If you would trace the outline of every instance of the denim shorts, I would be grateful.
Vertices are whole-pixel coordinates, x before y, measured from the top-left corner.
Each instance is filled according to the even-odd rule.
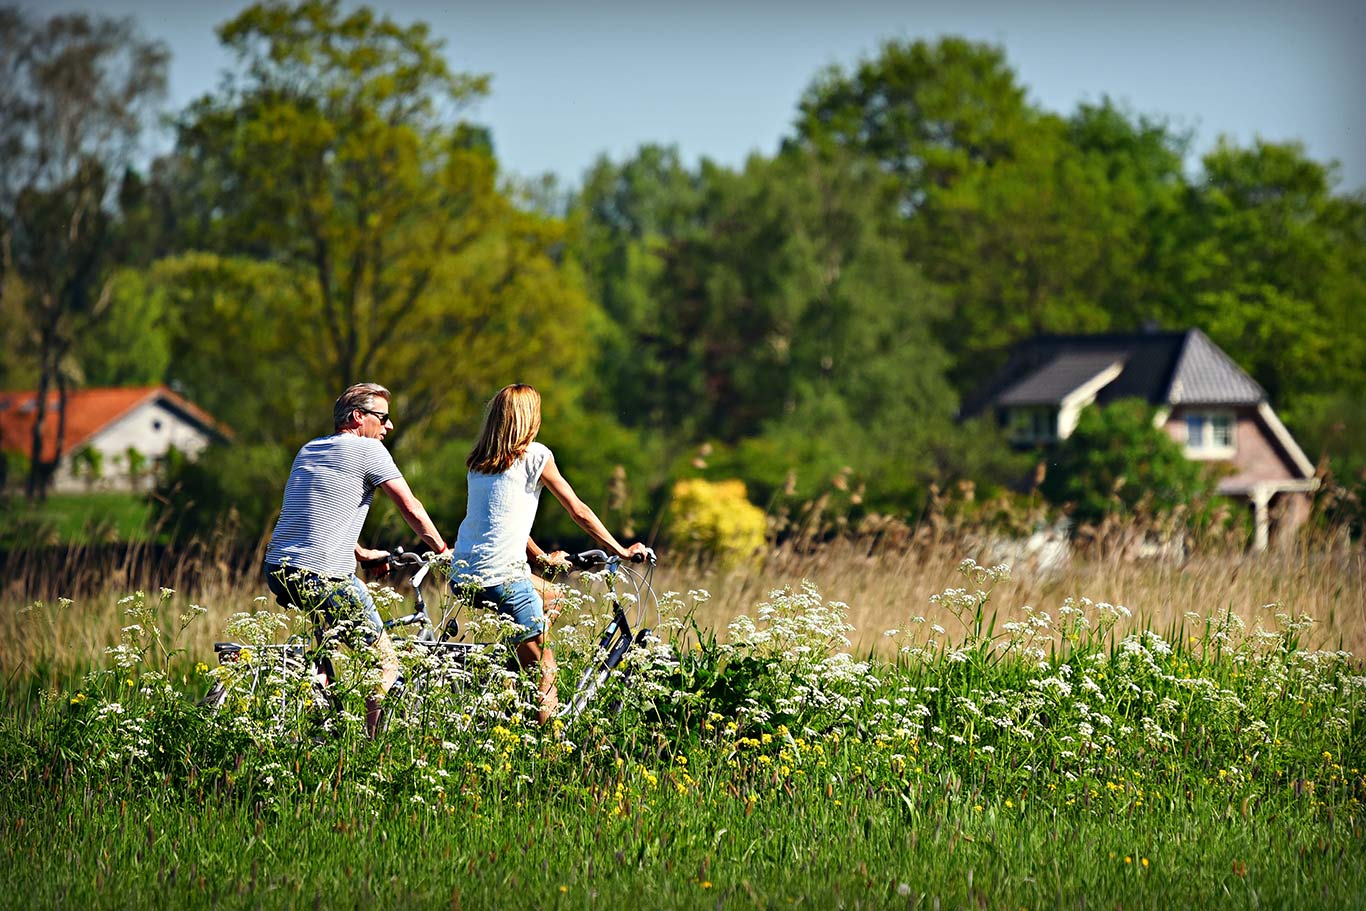
[[[355,575],[343,578],[329,577],[297,567],[285,567],[267,563],[262,565],[269,589],[283,607],[293,606],[308,613],[320,627],[318,633],[339,623],[349,623],[353,635],[345,640],[351,645],[373,646],[383,634],[383,622],[372,595],[364,583]]]
[[[535,588],[530,578],[524,578],[476,590],[473,599],[474,606],[490,607],[522,628],[511,636],[512,641],[518,643],[530,641],[544,635],[547,626],[542,598]]]

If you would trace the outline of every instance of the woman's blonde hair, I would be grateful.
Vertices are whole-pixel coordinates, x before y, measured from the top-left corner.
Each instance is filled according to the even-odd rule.
[[[466,460],[466,466],[471,471],[487,474],[496,474],[507,470],[525,452],[540,428],[541,420],[539,393],[529,384],[511,384],[499,391],[487,404],[479,437]]]

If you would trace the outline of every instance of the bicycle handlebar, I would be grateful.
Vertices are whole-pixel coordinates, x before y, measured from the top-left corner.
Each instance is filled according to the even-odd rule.
[[[577,569],[589,569],[601,566],[610,566],[619,563],[621,558],[609,555],[601,549],[593,549],[569,556],[569,564]],[[631,562],[647,562],[652,566],[656,564],[656,554],[651,548],[646,551],[632,555]]]
[[[439,554],[430,551],[422,554],[405,550],[402,546],[394,548],[384,560],[362,561],[363,565],[371,565],[386,561],[393,566],[419,566],[450,559],[450,551]],[[615,565],[622,562],[621,558],[610,555],[601,549],[592,549],[567,556],[569,565],[576,570],[584,570]],[[631,562],[646,563],[652,566],[657,563],[657,555],[652,549],[630,556]]]

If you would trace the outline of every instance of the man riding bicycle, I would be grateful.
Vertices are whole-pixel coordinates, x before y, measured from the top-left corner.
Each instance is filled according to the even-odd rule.
[[[281,514],[273,532],[262,568],[269,587],[281,605],[293,605],[310,612],[320,629],[338,624],[355,629],[353,644],[373,650],[382,674],[378,691],[367,699],[366,732],[373,736],[379,724],[381,700],[399,677],[399,661],[369,590],[355,574],[357,560],[371,562],[384,559],[388,552],[364,548],[357,542],[377,487],[391,498],[410,527],[436,554],[446,551],[446,543],[411,490],[382,441],[391,427],[388,390],[376,383],[360,383],[347,388],[333,404],[334,433],[305,443],[296,456],[285,488]]]

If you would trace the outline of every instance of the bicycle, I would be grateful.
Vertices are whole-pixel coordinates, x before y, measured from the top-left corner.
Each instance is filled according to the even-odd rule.
[[[214,650],[220,666],[229,672],[217,677],[198,705],[216,712],[232,706],[243,716],[261,717],[267,733],[276,734],[299,729],[307,712],[312,709],[340,710],[341,702],[327,687],[333,676],[323,665],[326,659],[314,655],[306,636],[296,634],[283,643],[257,645],[234,642],[214,642]],[[257,705],[264,705],[265,711],[252,712]]]
[[[384,623],[386,631],[418,626],[415,636],[394,638],[407,670],[385,698],[385,728],[399,721],[425,728],[471,722],[476,714],[514,693],[510,685],[517,675],[517,661],[504,640],[466,641],[457,614],[468,603],[461,599],[434,624],[422,589],[433,567],[449,563],[449,557],[428,552],[421,555],[396,548],[387,560],[396,569],[416,568],[407,583],[413,590],[413,611]],[[229,669],[212,686],[200,704],[217,712],[230,705],[263,706],[267,732],[298,730],[306,711],[339,713],[342,701],[332,687],[336,677],[329,655],[337,631],[331,631],[310,648],[308,636],[297,635],[280,644],[253,645],[237,642],[216,642],[213,646],[221,668]],[[651,584],[655,562],[653,551],[642,561],[646,567],[640,571],[598,549],[571,555],[570,564],[574,571],[603,570],[614,615],[598,639],[592,658],[556,716],[567,724],[578,718],[601,687],[633,649],[647,645],[652,628],[644,624],[652,613],[658,626],[659,605]],[[629,591],[617,593],[617,585],[623,578]],[[619,699],[608,707],[608,714],[620,710]],[[628,667],[622,678],[629,681],[633,668]]]
[[[390,560],[397,567],[420,565],[410,582],[414,590],[415,607],[411,614],[386,622],[386,628],[419,625],[420,633],[408,640],[395,639],[401,653],[412,657],[410,668],[391,715],[429,725],[440,710],[432,707],[446,700],[431,700],[433,694],[458,694],[463,689],[477,688],[482,675],[506,682],[518,674],[517,660],[505,640],[465,641],[457,613],[469,601],[456,598],[455,607],[434,624],[427,610],[421,587],[431,566],[443,561],[443,557],[399,553]],[[643,625],[652,614],[657,627],[660,607],[651,583],[656,560],[652,551],[642,557],[643,569],[637,570],[619,558],[595,549],[569,556],[570,569],[581,572],[602,570],[613,607],[613,615],[598,639],[592,658],[566,701],[562,702],[556,717],[566,725],[581,715],[595,694],[634,648],[647,646],[653,628]],[[486,704],[504,697],[509,687],[485,686],[476,701]],[[469,698],[461,706],[456,699],[456,710],[468,721]],[[619,699],[606,710],[612,715],[621,708]],[[630,592],[617,592],[617,586],[624,579]],[[634,668],[628,666],[622,679],[629,680]],[[497,659],[507,658],[500,666]]]

